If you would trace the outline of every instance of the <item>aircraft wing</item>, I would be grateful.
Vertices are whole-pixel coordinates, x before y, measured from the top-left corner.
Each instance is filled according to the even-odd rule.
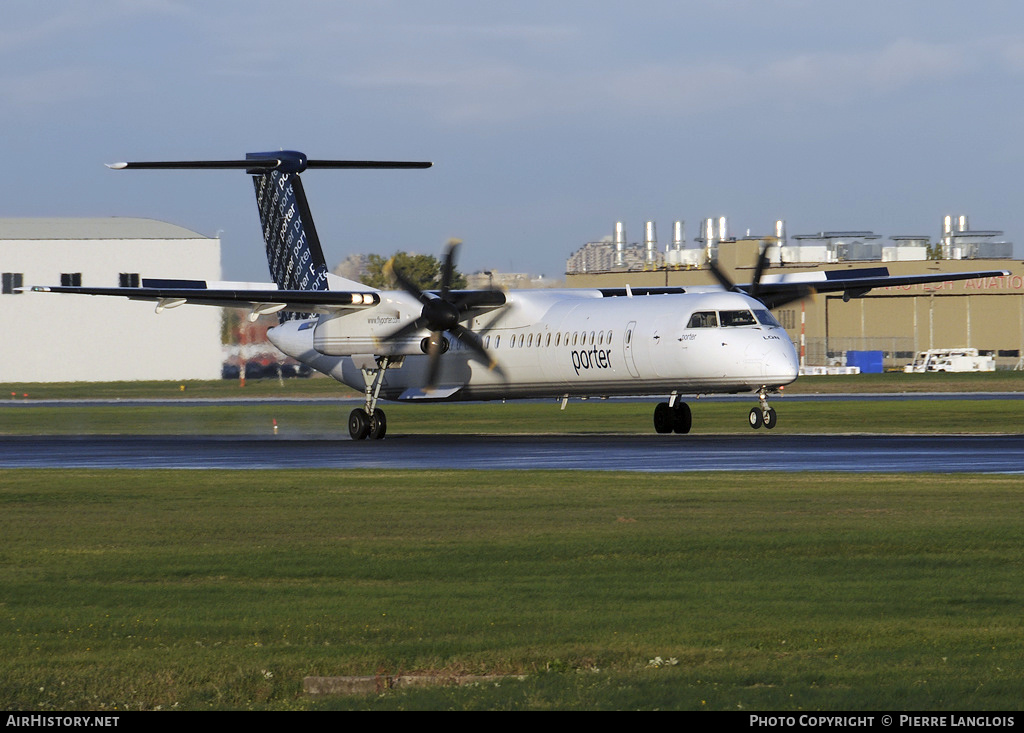
[[[157,311],[185,304],[205,305],[251,309],[254,316],[274,313],[284,310],[311,313],[331,313],[369,308],[381,303],[380,293],[369,288],[364,292],[325,290],[282,290],[273,285],[182,280],[160,280],[144,279],[141,287],[118,287],[114,288],[71,286],[35,286],[24,289],[34,292],[42,292],[123,297],[134,300],[153,301],[157,303]]]
[[[983,279],[1009,276],[1009,271],[950,272],[910,275],[890,275],[886,267],[848,270],[819,271],[777,276],[766,276],[757,284],[736,286],[762,301],[770,308],[775,308],[817,293],[842,293],[845,300],[862,296],[872,289],[964,280]]]
[[[283,290],[270,283],[263,284],[220,282],[209,282],[198,280],[166,280],[144,279],[141,287],[36,286],[21,289],[36,292],[63,293],[120,297],[157,303],[157,311],[188,304],[251,309],[254,316],[290,311],[305,313],[336,313],[369,308],[381,304],[381,293],[368,287],[366,291],[336,290]],[[451,291],[451,300],[461,310],[479,313],[504,305],[507,299],[502,291],[492,290],[474,291],[473,290]]]

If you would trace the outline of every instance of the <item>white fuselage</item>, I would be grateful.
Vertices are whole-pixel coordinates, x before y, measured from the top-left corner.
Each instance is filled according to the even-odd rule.
[[[338,315],[324,315],[304,321],[289,321],[269,331],[270,340],[285,353],[358,390],[364,389],[363,369],[372,368],[374,356],[405,357],[387,371],[380,394],[385,399],[430,399],[475,400],[626,395],[728,393],[780,387],[795,380],[799,369],[794,344],[761,303],[741,293],[721,291],[627,297],[602,297],[598,291],[510,291],[507,305],[481,315],[466,324],[481,340],[500,367],[493,370],[453,337],[450,349],[442,357],[437,389],[424,393],[428,360],[420,347],[426,331],[396,343],[383,338],[417,317],[422,306],[403,292],[383,291],[381,305]]]

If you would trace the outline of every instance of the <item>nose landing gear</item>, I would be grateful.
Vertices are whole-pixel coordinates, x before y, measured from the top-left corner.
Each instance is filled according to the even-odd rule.
[[[777,416],[776,411],[767,405],[767,391],[766,387],[762,387],[758,392],[759,406],[751,409],[749,415],[749,424],[752,429],[757,429],[763,427],[767,429],[771,429],[775,427],[777,423]]]

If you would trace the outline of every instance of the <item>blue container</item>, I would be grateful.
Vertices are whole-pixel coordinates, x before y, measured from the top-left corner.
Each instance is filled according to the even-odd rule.
[[[861,373],[883,373],[883,351],[846,351],[846,360],[847,366],[854,366],[859,367]]]

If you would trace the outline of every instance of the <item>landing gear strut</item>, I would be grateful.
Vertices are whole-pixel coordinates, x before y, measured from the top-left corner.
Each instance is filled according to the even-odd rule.
[[[763,427],[767,429],[771,429],[775,427],[777,423],[777,416],[776,411],[767,405],[767,388],[763,387],[758,391],[759,406],[751,409],[749,416],[749,424],[752,429],[757,429]]]
[[[688,405],[683,402],[677,402],[677,395],[673,394],[668,402],[659,403],[656,407],[654,413],[654,426],[657,433],[665,434],[670,433],[684,434],[689,433],[692,426],[692,414]]]
[[[376,359],[377,368],[361,368],[365,386],[365,405],[352,411],[349,416],[348,424],[350,436],[354,440],[372,439],[377,440],[383,439],[386,433],[387,425],[385,413],[376,406],[386,370],[393,364],[393,357],[383,356]]]

